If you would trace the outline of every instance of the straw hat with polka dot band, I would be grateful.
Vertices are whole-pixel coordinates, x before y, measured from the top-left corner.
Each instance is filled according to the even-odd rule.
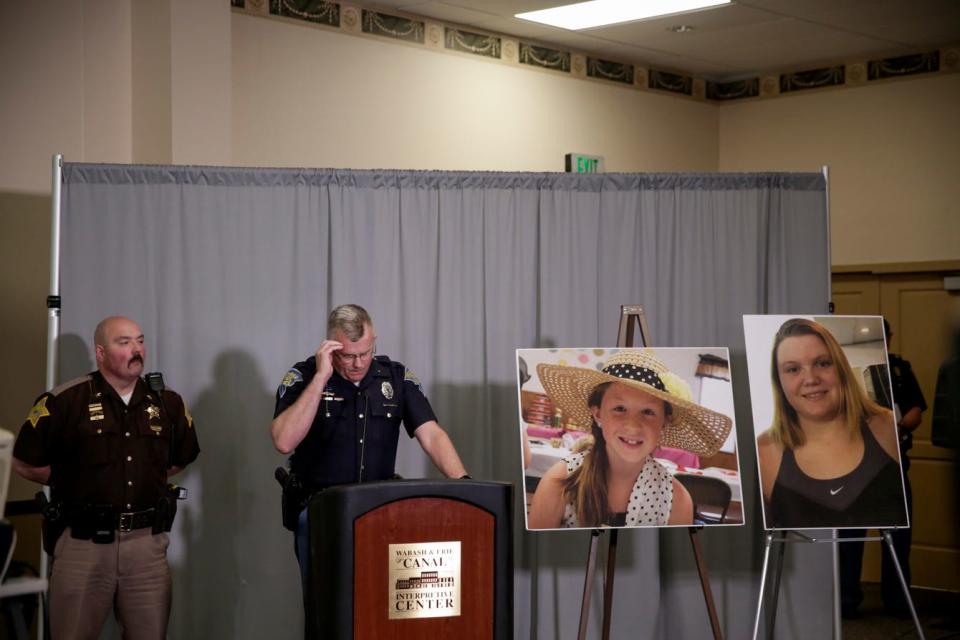
[[[625,349],[614,354],[604,362],[601,370],[561,365],[539,364],[536,371],[547,394],[565,417],[578,426],[588,429],[592,422],[592,413],[586,402],[593,389],[602,383],[615,382],[639,389],[672,405],[672,415],[662,431],[660,445],[683,449],[705,457],[716,454],[732,430],[732,418],[693,403],[689,386],[682,378],[668,371],[665,365],[648,349]]]

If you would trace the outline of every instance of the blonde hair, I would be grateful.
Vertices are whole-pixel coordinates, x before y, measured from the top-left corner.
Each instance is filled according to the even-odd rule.
[[[850,434],[855,433],[868,419],[885,411],[881,406],[868,397],[865,390],[857,380],[846,356],[836,338],[822,325],[814,321],[801,318],[793,318],[781,325],[775,337],[771,357],[771,380],[774,391],[774,415],[770,431],[773,441],[787,448],[793,449],[804,444],[806,439],[800,426],[798,416],[795,410],[790,404],[780,382],[777,358],[778,348],[786,338],[810,335],[815,336],[823,342],[837,370],[840,386],[841,408],[846,428]]]
[[[353,342],[359,341],[364,336],[367,326],[372,327],[372,322],[368,313],[363,307],[353,304],[343,304],[332,310],[328,318],[327,327],[327,337],[332,338],[335,332],[342,332],[347,339]]]

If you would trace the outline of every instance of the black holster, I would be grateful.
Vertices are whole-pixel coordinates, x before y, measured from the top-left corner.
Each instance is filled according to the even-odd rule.
[[[152,529],[152,534],[164,533],[170,531],[175,517],[177,508],[176,499],[166,496],[158,500],[156,506],[156,517]]]
[[[45,494],[41,491],[36,494],[35,499],[40,509],[43,519],[41,531],[42,533],[42,546],[44,551],[51,556],[53,555],[56,543],[67,527],[67,519],[65,515],[62,503],[56,502],[50,503]]]
[[[180,495],[179,488],[173,485],[168,485],[167,490],[167,495],[160,498],[156,505],[156,515],[152,530],[152,534],[156,534],[170,531],[176,516],[178,496]]]
[[[281,503],[283,527],[296,533],[300,512],[304,509],[311,494],[304,486],[300,477],[293,473],[288,473],[283,467],[278,467],[275,472],[275,477],[282,487],[282,496]]]

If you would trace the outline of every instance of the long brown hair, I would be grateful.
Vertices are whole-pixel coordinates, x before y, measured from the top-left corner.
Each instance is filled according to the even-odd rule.
[[[607,491],[607,478],[610,466],[605,440],[601,429],[595,420],[591,418],[591,431],[594,441],[593,447],[585,453],[582,465],[567,476],[563,481],[563,496],[566,503],[573,503],[579,526],[584,527],[602,526],[611,522],[613,514],[609,507]],[[593,388],[587,400],[588,407],[600,407],[605,393],[613,382],[604,382]],[[672,406],[664,400],[665,420],[672,414]]]
[[[826,347],[829,355],[836,367],[840,384],[841,408],[848,433],[853,434],[872,416],[881,414],[886,410],[868,397],[863,387],[856,379],[852,368],[840,345],[832,333],[819,323],[804,318],[793,318],[782,324],[775,337],[771,358],[771,380],[774,391],[774,414],[771,429],[771,435],[774,441],[788,448],[793,449],[804,444],[806,439],[800,426],[798,416],[795,410],[790,404],[780,382],[777,359],[779,346],[786,338],[810,335],[818,337]]]

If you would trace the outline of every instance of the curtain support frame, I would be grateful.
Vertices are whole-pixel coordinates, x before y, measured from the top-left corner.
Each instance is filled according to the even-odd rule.
[[[60,288],[61,204],[61,192],[63,180],[63,154],[54,154],[52,158],[51,197],[51,222],[49,294],[46,301],[47,311],[47,327],[45,381],[45,389],[52,389],[56,385],[57,357],[56,345],[59,336],[61,307]],[[37,622],[37,637],[41,638],[45,637],[45,630],[47,603],[46,591],[40,594]],[[39,575],[43,578],[49,578],[49,561],[47,553],[42,548],[40,552]],[[43,486],[43,492],[49,500],[50,492],[49,486]]]
[[[828,300],[828,312],[833,313],[832,302],[832,255],[831,236],[830,187],[830,170],[828,165],[821,165],[821,172],[824,178],[825,185],[824,192],[826,224],[825,228],[826,232],[826,254],[827,262],[826,269]]]

